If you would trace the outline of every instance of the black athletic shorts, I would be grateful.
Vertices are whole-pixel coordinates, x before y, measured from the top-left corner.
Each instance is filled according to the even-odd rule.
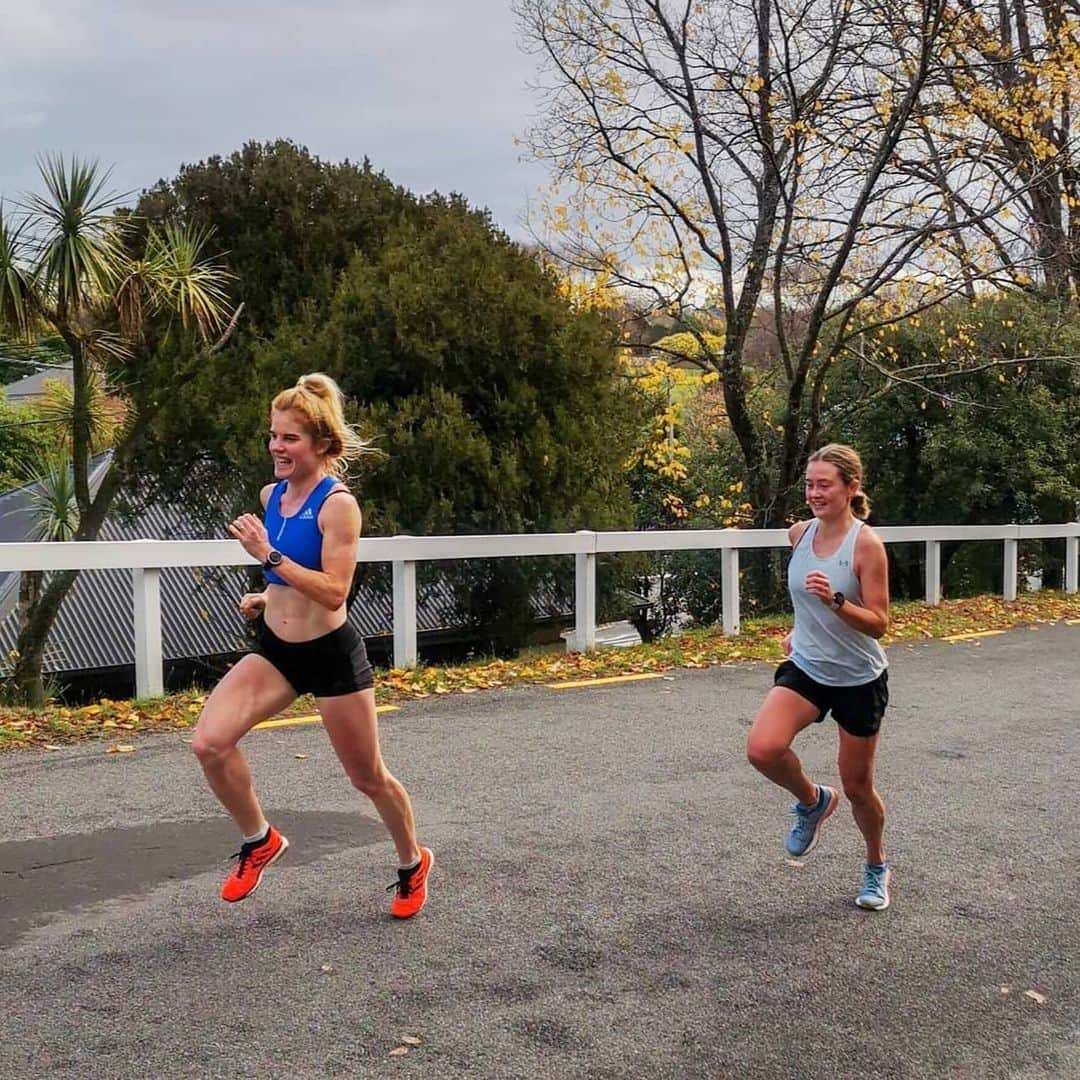
[[[821,710],[816,722],[822,722],[830,709],[836,722],[847,732],[857,737],[871,737],[878,732],[889,698],[887,669],[871,682],[852,686],[830,686],[815,681],[790,660],[785,660],[775,671],[774,684],[794,691]]]
[[[254,653],[265,658],[282,674],[299,695],[309,693],[319,697],[341,696],[374,687],[373,674],[363,639],[354,627],[348,622],[330,633],[311,640],[293,643],[281,639],[260,621]]]

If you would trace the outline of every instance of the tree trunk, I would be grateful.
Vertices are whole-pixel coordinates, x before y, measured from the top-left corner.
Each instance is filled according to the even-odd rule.
[[[17,614],[18,635],[21,642],[30,614],[39,601],[44,583],[44,571],[23,571],[20,575]],[[32,707],[40,707],[45,703],[44,685],[39,666],[37,670],[20,680],[17,663],[13,676],[14,685],[19,689],[19,697]]]
[[[20,697],[33,707],[39,708],[44,705],[44,681],[42,675],[44,650],[62,604],[77,579],[78,570],[65,570],[50,575],[45,585],[20,612],[20,628],[16,646],[17,658],[12,680]],[[79,526],[73,539],[77,541],[96,540],[119,490],[134,449],[154,414],[153,409],[136,413],[137,418],[123,443],[115,451],[111,465],[86,513],[80,516]],[[23,590],[20,586],[20,604]]]
[[[79,573],[73,570],[58,572],[52,576],[29,608],[20,613],[23,620],[17,642],[17,658],[12,680],[20,697],[31,707],[40,708],[45,704],[44,687],[42,672],[44,649],[60,606]],[[20,587],[20,605],[22,600],[22,587]]]

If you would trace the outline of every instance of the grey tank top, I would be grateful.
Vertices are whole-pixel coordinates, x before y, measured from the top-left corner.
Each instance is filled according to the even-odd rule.
[[[813,549],[819,523],[816,518],[804,531],[793,551],[788,570],[788,581],[795,617],[790,660],[816,682],[832,686],[848,686],[861,685],[875,680],[888,666],[884,652],[877,640],[848,626],[835,611],[805,589],[805,579],[811,571],[820,571],[828,577],[833,590],[843,592],[848,600],[861,606],[862,600],[860,585],[854,571],[854,556],[856,541],[863,524],[859,519],[854,522],[837,551],[826,559],[817,556]]]

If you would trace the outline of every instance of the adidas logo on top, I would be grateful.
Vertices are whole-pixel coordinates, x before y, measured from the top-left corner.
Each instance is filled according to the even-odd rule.
[[[310,520],[314,517],[311,509],[311,507],[304,509],[300,515],[300,520]]]

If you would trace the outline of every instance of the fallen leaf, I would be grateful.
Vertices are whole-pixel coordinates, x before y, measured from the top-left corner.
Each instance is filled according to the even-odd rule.
[[[61,749],[60,745],[50,744],[45,744],[43,748],[48,751],[57,751]]]
[[[106,751],[106,753],[131,753],[135,752],[135,746],[128,744],[119,744],[109,747]]]
[[[399,1046],[389,1050],[389,1055],[398,1057],[407,1055],[409,1052],[409,1046]]]
[[[788,858],[784,860],[788,865],[799,868],[803,867],[805,865],[804,862],[797,860]]]
[[[419,1046],[422,1042],[421,1038],[411,1035],[403,1035],[400,1040],[401,1042],[410,1046]]]
[[[303,760],[307,759],[308,755],[304,753],[298,753],[293,755],[296,760]]]
[[[320,966],[320,971],[327,974],[335,972],[333,965],[326,963]]]
[[[1010,993],[1010,988],[1007,986],[1003,986],[998,989],[1001,996],[1008,996]]]
[[[1024,992],[1024,996],[1028,997],[1040,1005],[1045,1004],[1047,1000],[1046,996],[1032,989],[1029,989]]]

